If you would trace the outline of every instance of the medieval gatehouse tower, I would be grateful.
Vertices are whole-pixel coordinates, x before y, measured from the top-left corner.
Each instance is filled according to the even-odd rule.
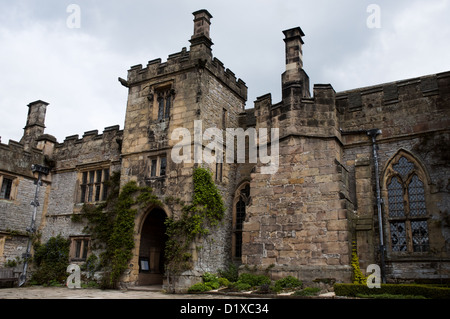
[[[211,53],[213,44],[210,34],[212,16],[206,9],[194,12],[194,28],[189,47],[168,56],[167,60],[156,59],[131,67],[126,77],[118,79],[128,96],[123,130],[118,125],[70,136],[59,142],[51,135],[45,133],[45,116],[52,106],[41,100],[30,103],[22,140],[0,145],[0,268],[22,256],[26,249],[36,175],[30,165],[39,164],[50,168],[49,174],[43,176],[38,198],[36,228],[43,242],[58,235],[70,240],[70,262],[82,264],[91,255],[97,253],[91,244],[91,234],[84,232],[85,225],[75,218],[87,203],[98,205],[105,201],[110,191],[108,182],[115,173],[120,173],[120,187],[134,180],[138,186],[150,186],[161,202],[138,208],[134,223],[134,246],[128,268],[121,276],[122,285],[167,284],[164,262],[164,251],[167,238],[165,221],[168,217],[176,220],[182,213],[182,206],[168,202],[169,198],[188,203],[193,199],[193,172],[196,167],[208,168],[226,206],[224,218],[214,231],[191,252],[193,267],[176,278],[177,290],[182,291],[199,280],[204,272],[216,272],[232,263],[269,272],[273,280],[290,274],[304,281],[325,279],[340,282],[350,282],[352,278],[352,251],[356,249],[363,273],[369,264],[380,264],[385,281],[437,280],[450,279],[450,166],[449,142],[450,112],[450,72],[435,74],[336,93],[331,84],[311,84],[303,63],[304,32],[298,27],[283,31],[286,63],[281,77],[282,99],[274,102],[268,93],[247,104],[247,85]],[[264,142],[273,157],[271,162],[251,159],[253,137],[258,144]],[[226,129],[241,129],[245,134],[245,161],[238,161],[238,145]],[[211,127],[222,133],[219,140],[223,150],[210,150],[211,140],[195,137]],[[215,161],[196,160],[195,149],[215,155]],[[182,146],[183,160],[174,160],[174,146]],[[227,151],[234,150],[231,162],[226,156]],[[264,130],[270,132],[266,137],[258,134]]]

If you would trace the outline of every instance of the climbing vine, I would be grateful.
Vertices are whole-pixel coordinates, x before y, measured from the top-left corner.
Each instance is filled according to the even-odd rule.
[[[167,218],[165,222],[167,228],[166,233],[168,237],[166,244],[165,254],[166,262],[166,270],[172,274],[176,274],[192,268],[192,261],[191,246],[197,239],[208,235],[211,227],[216,227],[223,218],[226,209],[221,195],[213,181],[212,174],[208,169],[201,167],[196,167],[193,173],[193,181],[194,191],[192,203],[183,206],[181,215],[178,219],[171,218]],[[202,247],[196,247],[198,250]]]
[[[129,181],[120,191],[120,175],[117,173],[111,177],[109,186],[111,191],[106,202],[99,205],[85,204],[82,211],[82,217],[87,219],[88,223],[84,231],[91,234],[93,243],[93,249],[102,249],[99,266],[103,271],[103,276],[101,284],[102,288],[116,288],[118,282],[124,270],[128,269],[128,263],[132,256],[132,250],[134,247],[134,234],[135,218],[138,208],[146,207],[152,204],[157,205],[162,205],[161,201],[152,192],[151,187],[139,187],[135,181]]]
[[[363,274],[360,268],[358,255],[357,254],[356,242],[354,240],[352,243],[352,256],[351,265],[353,269],[353,283],[358,284],[365,284],[367,279],[366,278]]]

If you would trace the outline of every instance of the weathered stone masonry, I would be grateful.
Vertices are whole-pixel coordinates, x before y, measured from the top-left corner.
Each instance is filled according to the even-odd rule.
[[[73,221],[85,202],[98,203],[104,201],[108,191],[106,182],[114,172],[120,172],[122,186],[131,180],[152,187],[164,204],[140,209],[135,219],[135,246],[129,268],[122,277],[123,285],[168,284],[160,262],[164,260],[164,217],[179,217],[182,205],[163,201],[168,198],[189,202],[192,198],[193,168],[197,165],[209,167],[224,199],[227,209],[223,223],[205,240],[198,244],[202,249],[192,249],[193,269],[175,278],[176,290],[182,291],[200,279],[203,272],[224,269],[230,262],[267,271],[275,279],[291,274],[307,282],[323,279],[349,282],[352,278],[352,243],[355,241],[362,271],[370,264],[380,264],[380,233],[378,215],[376,177],[379,176],[382,235],[385,249],[385,274],[388,281],[448,280],[450,276],[450,232],[449,223],[450,155],[448,150],[450,119],[450,71],[432,75],[335,93],[331,84],[314,84],[311,91],[308,75],[303,68],[303,31],[298,27],[284,31],[286,69],[282,75],[282,101],[273,104],[271,94],[258,97],[253,108],[244,109],[247,98],[247,85],[212,54],[210,32],[211,14],[205,10],[194,11],[194,28],[190,47],[168,56],[167,62],[157,59],[130,67],[126,79],[119,78],[120,83],[129,91],[123,131],[119,126],[106,127],[101,134],[97,130],[67,137],[61,144],[44,132],[47,103],[39,100],[30,104],[23,139],[0,145],[0,182],[2,190],[0,201],[0,266],[22,255],[26,246],[35,178],[30,170],[32,163],[51,167],[51,174],[44,177],[40,193],[37,225],[44,241],[59,234],[72,240],[71,262],[83,263],[88,254],[99,253],[89,248],[89,234],[83,234],[84,223]],[[261,174],[262,163],[216,163],[172,162],[171,151],[178,140],[171,138],[175,128],[187,128],[191,133],[191,150],[198,146],[204,149],[208,143],[205,139],[198,145],[194,139],[194,122],[201,119],[203,130],[210,128],[279,128],[279,168],[275,174]],[[375,173],[372,141],[366,131],[375,129],[382,131],[375,137],[379,170]]]

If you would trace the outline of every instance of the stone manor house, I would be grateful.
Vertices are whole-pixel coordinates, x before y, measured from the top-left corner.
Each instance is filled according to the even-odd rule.
[[[339,282],[350,282],[352,278],[352,250],[356,247],[361,269],[365,274],[367,265],[379,264],[388,282],[406,281],[445,280],[450,279],[450,71],[336,93],[331,84],[314,84],[311,92],[308,75],[303,68],[302,46],[304,34],[299,27],[283,31],[286,67],[281,77],[282,100],[274,103],[269,94],[258,97],[251,108],[245,108],[248,86],[212,54],[210,31],[211,14],[205,10],[194,12],[194,29],[189,48],[170,55],[164,63],[159,59],[130,67],[126,79],[119,78],[120,84],[129,91],[123,130],[118,125],[67,137],[61,142],[45,132],[45,115],[49,104],[41,100],[30,103],[22,140],[0,144],[0,268],[25,252],[28,239],[26,229],[30,224],[37,174],[32,174],[31,165],[40,164],[51,169],[40,188],[36,224],[44,242],[59,234],[71,240],[70,258],[72,263],[83,263],[92,252],[89,234],[83,233],[83,223],[73,221],[72,215],[79,214],[84,204],[103,202],[108,194],[107,182],[113,172],[120,172],[121,186],[133,179],[140,185],[150,185],[161,199],[171,196],[189,202],[193,192],[193,168],[197,165],[209,166],[227,207],[225,219],[203,244],[202,249],[193,251],[194,268],[181,276],[179,286],[184,288],[198,281],[202,273],[225,269],[230,262],[268,271],[274,279],[291,274],[306,282],[330,278]],[[279,168],[275,174],[261,174],[264,163],[174,163],[170,154],[175,142],[170,138],[174,129],[182,127],[193,133],[195,120],[202,120],[202,128],[279,128]],[[164,266],[165,218],[179,216],[182,207],[164,204],[139,210],[135,220],[135,246],[132,259],[121,280],[124,285],[163,284]]]

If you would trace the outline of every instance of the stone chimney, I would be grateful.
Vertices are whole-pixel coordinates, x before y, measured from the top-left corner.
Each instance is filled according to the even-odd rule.
[[[284,41],[285,43],[286,65],[286,69],[282,76],[282,86],[283,92],[289,87],[295,86],[297,91],[300,89],[302,97],[310,97],[309,88],[309,77],[303,69],[303,59],[302,46],[304,43],[302,38],[304,34],[300,27],[293,28],[283,31],[285,37]]]
[[[210,20],[212,16],[207,10],[203,9],[197,11],[193,13],[194,17],[194,32],[192,36],[190,41],[191,45],[191,52],[196,52],[205,50],[211,56],[211,47],[213,44],[210,37],[210,24],[211,24]]]
[[[36,147],[38,137],[44,134],[45,127],[45,123],[46,109],[49,103],[39,100],[28,104],[29,109],[28,112],[26,125],[24,128],[24,134],[20,142],[24,145],[25,150],[29,150],[33,147]]]

